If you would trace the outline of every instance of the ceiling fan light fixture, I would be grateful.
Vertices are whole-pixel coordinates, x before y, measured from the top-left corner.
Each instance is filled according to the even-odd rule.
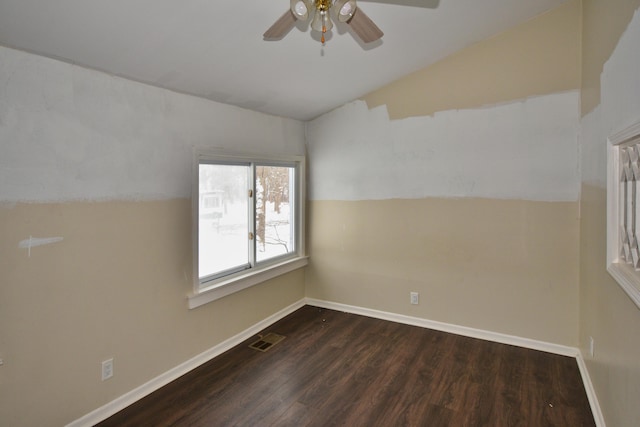
[[[304,20],[308,19],[309,13],[309,5],[305,1],[301,0],[290,0],[290,9],[294,16],[299,20]]]
[[[336,7],[338,20],[341,22],[346,22],[350,20],[353,16],[357,8],[356,0],[337,0],[334,5]]]
[[[311,25],[311,28],[316,31],[324,33],[331,30],[333,28],[333,24],[329,16],[328,11],[321,10],[317,10],[314,15]]]
[[[296,20],[309,20],[309,15],[313,15],[311,22],[311,29],[321,33],[320,41],[325,44],[325,36],[328,31],[332,30],[333,26],[332,18],[347,25],[364,43],[370,43],[379,40],[384,34],[375,24],[357,5],[355,0],[290,0],[290,7],[263,35],[264,40],[280,40],[295,26]]]

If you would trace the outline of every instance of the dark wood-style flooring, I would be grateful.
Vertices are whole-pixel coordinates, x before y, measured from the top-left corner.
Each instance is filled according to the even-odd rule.
[[[265,330],[287,336],[265,353],[247,347],[256,337],[230,350],[104,421],[101,426],[433,426],[551,426],[574,427],[595,425],[575,359],[336,311],[305,306]]]

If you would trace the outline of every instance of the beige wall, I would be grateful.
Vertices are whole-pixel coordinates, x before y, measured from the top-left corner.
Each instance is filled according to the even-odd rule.
[[[640,75],[632,70],[638,70],[640,66],[640,0],[583,0],[582,121],[581,143],[582,149],[582,182],[580,240],[580,344],[607,426],[640,426],[640,335],[640,310],[606,271],[606,144],[607,136],[623,129],[640,117]],[[590,336],[595,340],[594,356],[590,358],[588,350]]]
[[[467,48],[442,61],[376,91],[364,98],[372,111],[362,113],[360,103],[352,103],[307,124],[310,182],[310,265],[306,273],[307,295],[316,298],[570,346],[578,344],[578,203],[579,179],[577,167],[580,2],[572,2],[490,39]],[[419,291],[421,298],[419,306],[409,305],[409,291]],[[569,190],[560,196],[553,190],[563,187]],[[566,132],[555,132],[567,125]]]
[[[148,202],[77,202],[49,204],[19,204],[0,207],[1,238],[0,243],[2,282],[0,289],[0,333],[5,364],[0,371],[1,421],[6,426],[30,426],[63,425],[101,406],[251,326],[304,296],[304,270],[297,271],[193,310],[187,308],[186,295],[191,291],[191,205],[188,199]],[[59,243],[34,247],[30,250],[18,248],[18,243],[31,235],[41,237],[65,236]],[[103,383],[100,378],[100,361],[114,357],[115,376]]]
[[[606,421],[608,426],[635,426],[640,422],[640,409],[637,404],[640,399],[640,340],[638,333],[640,326],[640,310],[631,300],[605,269],[606,257],[606,190],[600,187],[585,184],[582,188],[581,210],[582,216],[580,231],[581,240],[580,261],[580,339],[582,351]],[[589,337],[593,337],[595,344],[594,358],[589,356]]]
[[[186,297],[192,290],[191,202],[192,156],[194,147],[299,155],[304,153],[304,126],[301,122],[252,112],[148,86],[30,54],[0,47],[0,359],[0,426],[59,426],[72,422],[243,331],[304,297],[304,270],[299,270],[189,311]],[[60,237],[61,241],[28,249],[18,247],[31,236],[36,239]],[[101,382],[101,361],[114,358],[114,377]]]
[[[578,251],[577,247],[578,223],[576,202],[553,203],[507,200],[426,198],[409,200],[349,201],[310,201],[310,264],[306,273],[307,293],[309,297],[422,318],[565,345],[577,345],[577,299]],[[409,305],[410,291],[420,292],[420,305]]]
[[[580,1],[571,0],[567,4],[487,40],[460,51],[431,66],[416,72],[369,94],[364,99],[371,108],[380,105],[386,105],[392,119],[414,116],[422,116],[445,110],[477,107],[488,104],[494,104],[532,96],[579,89],[580,85],[579,73]]]

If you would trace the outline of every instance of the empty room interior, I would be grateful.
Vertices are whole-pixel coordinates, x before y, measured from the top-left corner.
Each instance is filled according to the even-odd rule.
[[[631,427],[640,425],[640,230],[636,235],[636,184],[640,179],[640,0],[489,0],[485,2],[446,0],[293,1],[283,0],[97,2],[89,1],[0,0],[0,426],[81,426],[97,424],[181,377],[256,339],[275,324],[285,329],[312,307],[326,326],[371,323],[389,332],[399,324],[439,334],[451,334],[569,358],[577,370],[596,426]],[[256,357],[273,357],[299,339],[291,325],[291,335]],[[358,367],[357,361],[332,351],[320,363]],[[499,424],[488,419],[471,425],[538,425],[525,422]],[[418,395],[429,393],[408,379],[405,386]],[[359,341],[360,355],[366,360],[367,346]],[[386,418],[378,425],[406,425]],[[322,410],[309,425],[322,425]],[[414,425],[435,425],[423,418]],[[305,361],[314,355],[299,349]]]

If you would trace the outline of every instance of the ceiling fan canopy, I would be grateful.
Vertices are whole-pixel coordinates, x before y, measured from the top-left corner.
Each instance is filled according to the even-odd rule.
[[[384,34],[376,25],[357,5],[356,0],[290,0],[290,8],[263,34],[264,40],[280,40],[294,27],[297,20],[306,21],[312,16],[311,29],[322,33],[321,42],[325,44],[325,33],[333,28],[332,16],[340,22],[346,23],[364,43],[370,43],[380,39]]]

